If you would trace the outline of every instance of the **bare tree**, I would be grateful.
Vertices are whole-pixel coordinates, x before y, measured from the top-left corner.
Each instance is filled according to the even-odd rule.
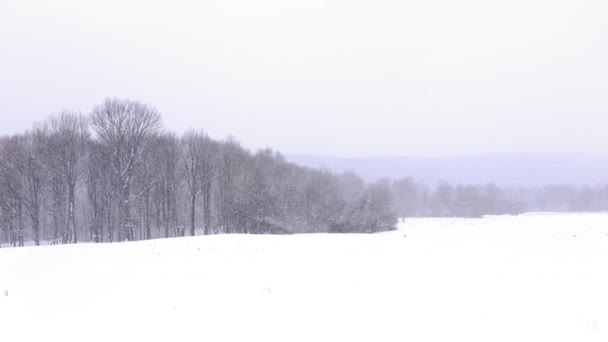
[[[116,187],[112,183],[113,179],[111,175],[110,161],[103,147],[98,143],[93,141],[89,141],[87,165],[87,193],[89,201],[90,213],[89,220],[92,239],[96,242],[103,242],[107,236],[108,241],[112,242],[114,238],[114,221],[113,216],[115,211],[114,207],[116,194]]]
[[[190,235],[195,236],[196,216],[196,209],[197,197],[202,190],[203,194],[204,222],[204,232],[207,236],[210,231],[211,208],[210,208],[212,184],[214,176],[214,172],[217,155],[217,144],[209,138],[206,134],[199,132],[189,131],[181,138],[182,158],[182,172],[186,183],[190,198]]]
[[[22,150],[23,155],[21,168],[23,172],[24,186],[24,203],[29,215],[34,241],[36,246],[40,246],[40,222],[43,188],[45,177],[42,162],[41,152],[43,145],[40,134],[31,133],[27,133],[23,137]]]
[[[55,202],[59,206],[61,191],[67,191],[66,225],[62,237],[63,243],[78,243],[78,228],[76,222],[76,187],[80,177],[83,173],[85,156],[87,149],[87,141],[89,137],[87,119],[79,113],[68,111],[64,111],[52,117],[37,128],[37,134],[43,137],[42,147],[46,165],[54,175],[56,197]]]
[[[182,170],[187,186],[190,197],[190,235],[195,236],[196,204],[197,197],[202,188],[203,168],[203,148],[205,136],[201,133],[193,131],[189,131],[182,137],[181,142],[183,154],[182,159]]]
[[[162,236],[167,237],[174,236],[178,229],[179,212],[178,207],[178,195],[180,191],[181,177],[180,168],[181,170],[180,157],[181,152],[179,139],[172,133],[162,133],[156,140],[152,161],[154,163],[153,176],[153,186],[150,187],[151,205],[151,220],[155,223],[157,230],[157,236]]]
[[[106,150],[110,157],[113,174],[117,184],[120,188],[121,200],[119,207],[119,218],[120,234],[124,233],[126,239],[133,240],[134,236],[131,217],[131,208],[130,203],[132,178],[136,169],[140,164],[144,154],[148,149],[153,137],[157,135],[162,126],[160,114],[154,108],[140,102],[114,98],[109,98],[93,110],[90,121],[97,140]]]
[[[224,233],[235,233],[242,232],[244,227],[239,225],[243,215],[243,206],[244,176],[247,170],[247,166],[248,162],[251,157],[250,153],[241,146],[234,137],[229,137],[222,144],[219,152],[217,186],[220,227]]]
[[[24,161],[23,136],[14,136],[12,137],[4,137],[0,142],[0,171],[2,182],[2,190],[3,194],[2,198],[7,229],[9,236],[9,242],[14,246],[23,246],[25,233],[24,228],[24,195],[25,181],[23,175],[25,162]]]
[[[214,179],[216,179],[217,165],[219,158],[219,153],[220,149],[218,143],[208,138],[203,151],[203,173],[202,182],[203,204],[204,226],[204,234],[208,236],[211,232],[211,222],[212,217],[211,208]]]

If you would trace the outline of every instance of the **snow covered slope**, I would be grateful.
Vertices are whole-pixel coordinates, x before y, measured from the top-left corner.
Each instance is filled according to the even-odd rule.
[[[116,244],[0,249],[0,336],[6,341],[435,341],[608,341],[608,215],[561,215],[535,214],[515,217],[490,217],[482,219],[411,219],[401,224],[399,231],[375,235],[216,236]]]

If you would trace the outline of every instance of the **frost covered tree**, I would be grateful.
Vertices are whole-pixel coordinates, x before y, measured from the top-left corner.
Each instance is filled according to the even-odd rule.
[[[375,183],[367,185],[353,200],[347,202],[340,217],[332,223],[331,231],[335,233],[345,233],[349,232],[362,233],[372,233],[393,230],[397,222],[397,219],[394,213],[391,198],[391,189],[389,180],[382,180]]]
[[[41,209],[43,198],[43,187],[45,183],[45,175],[42,162],[42,151],[44,143],[40,134],[32,133],[27,132],[22,139],[22,163],[21,167],[23,171],[24,187],[24,204],[27,210],[32,230],[33,239],[36,246],[40,246],[40,233]]]
[[[420,209],[420,205],[423,200],[419,185],[414,182],[411,178],[402,178],[394,182],[392,186],[392,192],[394,208],[400,217],[407,217],[418,216]]]
[[[159,148],[156,152],[158,156],[158,164],[159,180],[154,190],[153,200],[155,204],[156,220],[158,229],[164,232],[162,236],[168,237],[177,235],[176,228],[177,230],[180,214],[178,208],[178,204],[180,193],[182,180],[179,170],[179,166],[181,154],[179,138],[172,134],[164,134],[159,137],[161,142],[158,146]]]
[[[150,146],[153,139],[159,132],[162,126],[160,114],[152,107],[144,103],[125,99],[109,98],[93,110],[90,119],[95,138],[105,150],[109,157],[115,184],[119,187],[120,200],[119,209],[119,239],[134,240],[133,222],[131,216],[131,188],[133,175],[142,162],[144,155]]]
[[[454,190],[452,185],[444,182],[439,185],[435,191],[433,197],[431,204],[431,209],[434,216],[443,217],[450,216],[450,212],[453,201],[453,194]]]
[[[238,233],[243,232],[247,228],[240,225],[244,217],[246,204],[244,191],[245,174],[249,171],[247,168],[251,157],[249,152],[244,149],[233,137],[230,137],[220,145],[219,157],[217,162],[218,172],[217,184],[219,227],[223,233]]]
[[[76,243],[78,239],[78,228],[76,220],[76,187],[83,173],[89,135],[87,120],[81,113],[65,111],[51,117],[37,128],[36,133],[40,137],[43,160],[55,181],[57,202],[61,202],[62,192],[66,192],[67,201],[65,227],[62,237],[64,243]]]
[[[89,227],[91,239],[95,242],[102,242],[106,239],[111,242],[114,240],[114,220],[115,212],[114,207],[117,187],[112,183],[114,179],[111,172],[109,156],[105,153],[105,149],[97,142],[93,141],[89,141],[88,148],[88,158],[86,164],[86,182],[87,194],[89,205]]]
[[[196,220],[196,207],[198,195],[202,192],[203,196],[204,220],[204,232],[206,236],[210,233],[211,217],[211,192],[217,160],[217,154],[218,148],[217,144],[204,133],[193,131],[188,131],[183,135],[181,140],[182,158],[182,171],[190,198],[190,235],[195,236]]]
[[[2,183],[2,188],[1,190],[4,221],[9,237],[9,242],[14,246],[24,246],[25,236],[24,206],[25,188],[25,180],[23,174],[25,165],[24,142],[23,136],[17,135],[10,137],[3,137],[0,141],[0,153],[1,157],[0,164],[0,171]]]

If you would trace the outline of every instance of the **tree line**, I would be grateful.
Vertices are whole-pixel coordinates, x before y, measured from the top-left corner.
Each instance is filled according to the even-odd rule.
[[[71,111],[64,111],[36,124],[25,133],[0,137],[0,241],[22,247],[28,239],[39,245],[43,240],[54,244],[126,241],[203,234],[242,233],[261,234],[265,233],[282,234],[320,232],[348,232],[371,233],[394,229],[396,222],[390,182],[386,180],[368,184],[352,172],[341,174],[299,166],[289,162],[279,153],[269,149],[251,152],[232,137],[221,140],[212,139],[202,131],[191,130],[179,136],[164,129],[160,113],[150,105],[128,99],[108,98],[86,115]]]
[[[444,182],[434,186],[430,186],[415,181],[410,178],[405,178],[391,182],[391,189],[393,209],[399,217],[481,217],[485,215],[511,215],[529,212],[608,212],[608,185],[586,186],[578,186],[563,184],[557,184],[533,187],[499,186],[494,184],[476,185],[454,185]]]
[[[516,214],[533,211],[608,211],[608,186],[592,186],[551,185],[540,187],[500,187],[496,185],[454,185],[443,182],[433,187],[407,178],[366,183],[353,172],[337,174],[328,170],[307,168],[287,161],[280,153],[265,148],[252,153],[232,137],[221,140],[212,139],[202,131],[191,130],[179,136],[164,129],[160,113],[151,105],[126,99],[108,98],[87,114],[66,111],[50,116],[45,122],[35,123],[28,132],[0,137],[0,242],[22,247],[28,239],[38,245],[43,241],[58,244],[85,242],[107,242],[222,233],[279,234],[326,232],[339,233],[371,233],[395,229],[397,217],[480,217],[484,215]]]

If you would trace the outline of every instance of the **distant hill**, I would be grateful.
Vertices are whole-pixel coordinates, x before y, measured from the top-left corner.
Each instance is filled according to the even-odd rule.
[[[608,157],[602,157],[573,154],[496,154],[450,158],[426,158],[389,157],[351,158],[341,158],[299,155],[288,156],[289,160],[302,165],[317,168],[326,168],[336,172],[352,170],[368,181],[386,177],[395,179],[409,177],[427,184],[435,184],[441,181],[446,181],[456,184],[478,184],[491,182],[498,185],[511,186],[539,186],[549,184],[591,185],[608,184]]]

